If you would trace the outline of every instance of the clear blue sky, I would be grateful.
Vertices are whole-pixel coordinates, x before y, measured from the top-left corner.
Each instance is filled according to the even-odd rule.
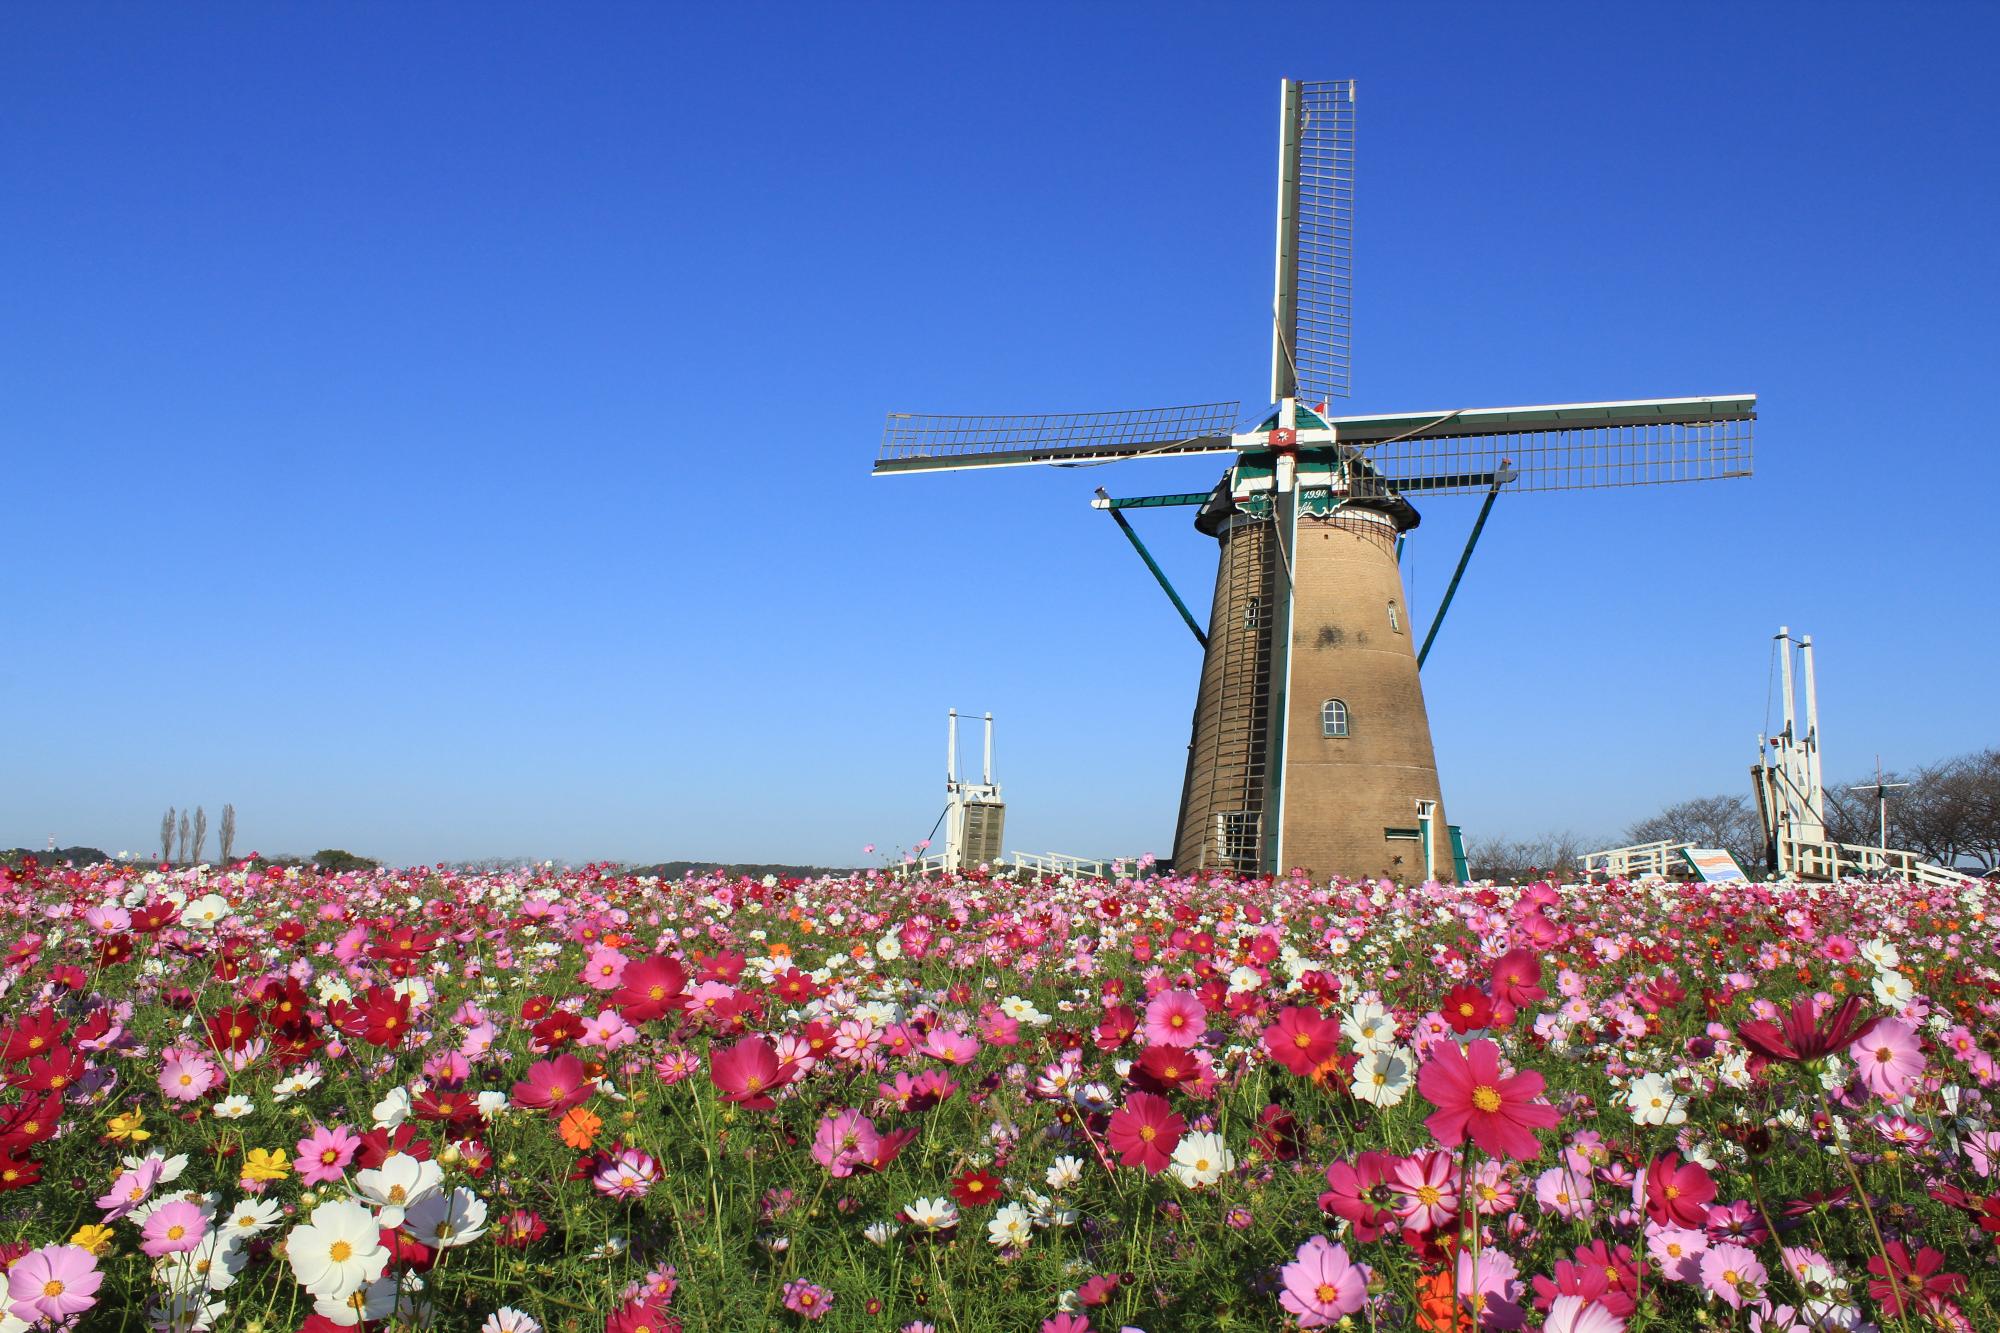
[[[1471,832],[1616,831],[1671,798],[1745,789],[1778,624],[1816,634],[1831,777],[2000,742],[1994,526],[2000,163],[1988,94],[2000,12],[1989,6],[617,6],[243,5],[0,7],[0,447],[7,493],[0,593],[12,632],[0,657],[0,843],[149,847],[165,805],[238,805],[241,852],[341,846],[401,861],[500,855],[844,861],[925,836],[941,805],[943,710],[995,711],[1013,846],[1092,853],[1166,848],[1178,793],[1198,651],[1089,493],[1205,489],[1217,460],[870,479],[885,410],[1038,411],[1261,397],[1266,385],[1276,90],[1280,76],[1360,80],[1356,412],[1756,390],[1764,398],[1754,481],[1510,499],[1499,505],[1425,677],[1450,817]],[[1437,499],[1409,551],[1410,602],[1427,622],[1475,507]],[[1139,522],[1204,611],[1214,552],[1175,512]]]

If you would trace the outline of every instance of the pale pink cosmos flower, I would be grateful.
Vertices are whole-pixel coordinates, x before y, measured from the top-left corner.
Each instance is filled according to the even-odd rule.
[[[1184,1048],[1196,1045],[1206,1030],[1206,1009],[1200,1000],[1189,991],[1169,989],[1161,992],[1149,1001],[1145,1011],[1144,1030],[1148,1044]]]
[[[1886,1018],[1877,1022],[1867,1034],[1848,1047],[1848,1055],[1855,1061],[1857,1076],[1872,1094],[1892,1102],[1901,1100],[1924,1069],[1925,1061],[1919,1049],[1915,1029],[1900,1019]]]
[[[876,1044],[877,1032],[873,1025],[862,1019],[848,1019],[842,1021],[836,1031],[833,1044],[833,1053],[836,1058],[849,1062],[859,1061],[866,1057]]]
[[[858,1110],[844,1109],[820,1120],[811,1153],[835,1177],[851,1176],[857,1166],[871,1161],[881,1146],[880,1136],[871,1119]]]
[[[1692,1285],[1701,1283],[1700,1263],[1709,1243],[1705,1231],[1647,1223],[1647,1241],[1649,1253],[1659,1264],[1664,1275],[1669,1279]]]
[[[1391,1206],[1404,1223],[1416,1231],[1430,1231],[1457,1217],[1458,1203],[1454,1155],[1439,1151],[1426,1151],[1396,1160],[1389,1169],[1385,1182],[1396,1197]]]
[[[1359,1310],[1366,1301],[1369,1268],[1351,1262],[1343,1246],[1329,1242],[1324,1236],[1314,1236],[1297,1249],[1295,1261],[1280,1269],[1283,1288],[1279,1295],[1280,1306],[1297,1317],[1301,1329],[1326,1328]]]
[[[141,1249],[151,1257],[193,1250],[207,1232],[207,1220],[198,1206],[183,1200],[172,1200],[162,1204],[150,1214],[143,1227]]]
[[[637,1042],[640,1033],[615,1009],[604,1009],[594,1018],[586,1021],[583,1034],[579,1039],[579,1045],[614,1051]]]
[[[1981,1178],[1990,1178],[2000,1160],[2000,1130],[1977,1130],[1966,1133],[1962,1139],[1962,1145],[1971,1164]]]
[[[1543,1333],[1625,1333],[1626,1321],[1603,1305],[1576,1295],[1560,1295],[1553,1300],[1547,1319],[1543,1327]]]
[[[1536,1198],[1542,1209],[1567,1219],[1588,1216],[1593,1210],[1593,1183],[1589,1173],[1571,1171],[1566,1167],[1555,1167],[1542,1172],[1536,1179]]]
[[[149,1197],[163,1170],[163,1160],[156,1158],[147,1158],[137,1168],[121,1172],[114,1180],[107,1193],[96,1200],[96,1205],[104,1211],[103,1222],[108,1223],[125,1216]]]
[[[1702,1257],[1700,1267],[1701,1281],[1708,1291],[1735,1309],[1740,1309],[1747,1303],[1754,1303],[1763,1293],[1768,1277],[1767,1271],[1753,1251],[1743,1246],[1731,1243],[1711,1246]]]
[[[199,1099],[220,1080],[220,1072],[213,1062],[201,1055],[189,1052],[177,1052],[167,1058],[158,1077],[159,1086],[166,1096],[177,1101],[187,1102]]]
[[[97,1269],[95,1255],[78,1245],[51,1245],[32,1250],[18,1258],[7,1268],[7,1291],[10,1314],[26,1323],[65,1321],[92,1308],[103,1276]]]
[[[593,1177],[593,1186],[601,1193],[611,1198],[623,1200],[643,1197],[659,1177],[658,1164],[647,1154],[637,1149],[627,1149],[622,1151]]]

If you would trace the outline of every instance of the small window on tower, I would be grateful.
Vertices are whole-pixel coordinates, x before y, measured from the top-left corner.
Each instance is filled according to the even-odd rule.
[[[1258,627],[1261,617],[1261,598],[1252,596],[1248,599],[1245,606],[1243,622],[1245,630],[1254,630]]]
[[[1388,603],[1388,619],[1392,632],[1400,634],[1402,630],[1398,603],[1392,598]]]
[[[1216,849],[1220,865],[1240,871],[1255,873],[1259,868],[1261,815],[1254,811],[1227,811],[1216,813]]]
[[[1323,736],[1330,738],[1346,738],[1349,734],[1349,713],[1344,701],[1337,699],[1328,699],[1323,703],[1322,712]]]

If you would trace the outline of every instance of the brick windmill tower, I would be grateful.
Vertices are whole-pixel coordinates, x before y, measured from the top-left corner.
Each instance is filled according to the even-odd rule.
[[[1353,81],[1302,83],[1282,82],[1271,405],[1247,431],[1239,402],[1111,412],[1000,416],[890,415],[875,466],[876,475],[1028,465],[1065,465],[1196,454],[1237,455],[1211,492],[1114,498],[1099,490],[1093,505],[1111,513],[1204,648],[1174,847],[1175,868],[1273,874],[1301,866],[1315,874],[1425,879],[1449,875],[1454,861],[1419,671],[1498,493],[1600,488],[1749,476],[1754,394],[1335,416],[1329,400],[1349,394],[1354,126]],[[1421,518],[1410,496],[1477,492],[1485,497],[1440,607],[1420,646],[1410,624],[1398,557]],[[1192,506],[1197,530],[1219,543],[1217,575],[1206,629],[1197,622],[1126,519],[1124,510]]]

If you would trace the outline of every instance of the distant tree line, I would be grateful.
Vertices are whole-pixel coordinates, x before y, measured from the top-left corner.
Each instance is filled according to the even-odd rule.
[[[199,806],[191,813],[183,808],[178,814],[170,805],[163,815],[160,827],[160,861],[167,864],[192,865],[202,862],[208,831],[208,818],[204,808]],[[220,860],[224,865],[230,862],[236,837],[236,817],[233,804],[224,804],[219,828]],[[176,831],[178,835],[178,855],[176,855]]]

